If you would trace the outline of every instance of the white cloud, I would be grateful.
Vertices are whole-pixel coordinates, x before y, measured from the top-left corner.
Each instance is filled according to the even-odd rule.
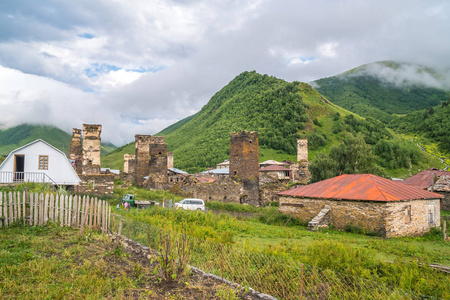
[[[340,73],[366,63],[383,60],[407,61],[441,69],[450,69],[450,41],[447,37],[450,26],[450,3],[443,0],[431,1],[380,1],[372,2],[353,0],[319,1],[260,0],[244,1],[228,0],[222,1],[146,0],[112,1],[93,0],[65,1],[50,0],[43,3],[7,1],[0,5],[0,123],[10,126],[28,121],[37,122],[50,122],[68,131],[86,122],[103,123],[102,138],[120,144],[131,141],[136,133],[155,133],[174,122],[197,112],[214,94],[241,72],[254,70],[288,80],[310,81]],[[405,70],[404,75],[411,79],[433,83],[434,78],[426,78]]]

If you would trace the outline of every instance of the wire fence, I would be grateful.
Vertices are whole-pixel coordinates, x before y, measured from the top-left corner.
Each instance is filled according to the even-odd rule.
[[[211,273],[229,281],[250,287],[259,292],[274,296],[279,299],[424,299],[422,295],[417,295],[412,292],[390,287],[378,282],[360,278],[347,274],[340,273],[330,270],[309,266],[297,261],[256,252],[239,249],[231,245],[226,245],[166,231],[164,229],[129,219],[123,219],[122,235],[160,252],[167,248],[167,241],[161,237],[171,235],[173,251],[173,260],[188,255],[188,264],[202,270],[207,273]],[[122,217],[115,215],[115,232]],[[425,297],[430,300],[434,297]]]

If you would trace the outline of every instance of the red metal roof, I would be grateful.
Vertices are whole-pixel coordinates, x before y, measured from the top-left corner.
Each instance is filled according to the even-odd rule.
[[[381,201],[385,202],[392,201],[399,201],[419,199],[433,199],[442,198],[443,196],[438,194],[411,187],[399,182],[394,181],[370,174],[347,174],[339,176],[308,185],[295,188],[278,193],[278,195],[311,198],[338,199],[370,201]]]
[[[261,172],[272,171],[289,171],[291,170],[287,168],[280,165],[271,165],[260,169]]]
[[[441,171],[437,169],[429,169],[421,172],[415,175],[404,180],[403,179],[403,183],[409,185],[414,186],[421,189],[427,189],[433,184],[435,177],[448,176],[450,176],[450,172],[448,171]]]

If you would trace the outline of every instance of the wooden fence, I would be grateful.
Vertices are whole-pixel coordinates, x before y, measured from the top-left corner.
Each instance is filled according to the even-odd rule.
[[[53,194],[18,192],[0,193],[0,228],[9,226],[16,222],[22,222],[29,225],[43,225],[52,222],[59,224],[61,227],[65,226],[84,229],[85,226],[101,229],[104,232],[108,232],[110,227],[110,206],[106,201],[86,196],[72,196]]]

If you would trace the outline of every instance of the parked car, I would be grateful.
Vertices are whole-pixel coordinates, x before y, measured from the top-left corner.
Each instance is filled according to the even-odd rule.
[[[184,199],[179,202],[175,203],[175,208],[179,209],[192,210],[205,210],[205,204],[203,200],[201,199],[189,198],[185,198],[187,199]]]

